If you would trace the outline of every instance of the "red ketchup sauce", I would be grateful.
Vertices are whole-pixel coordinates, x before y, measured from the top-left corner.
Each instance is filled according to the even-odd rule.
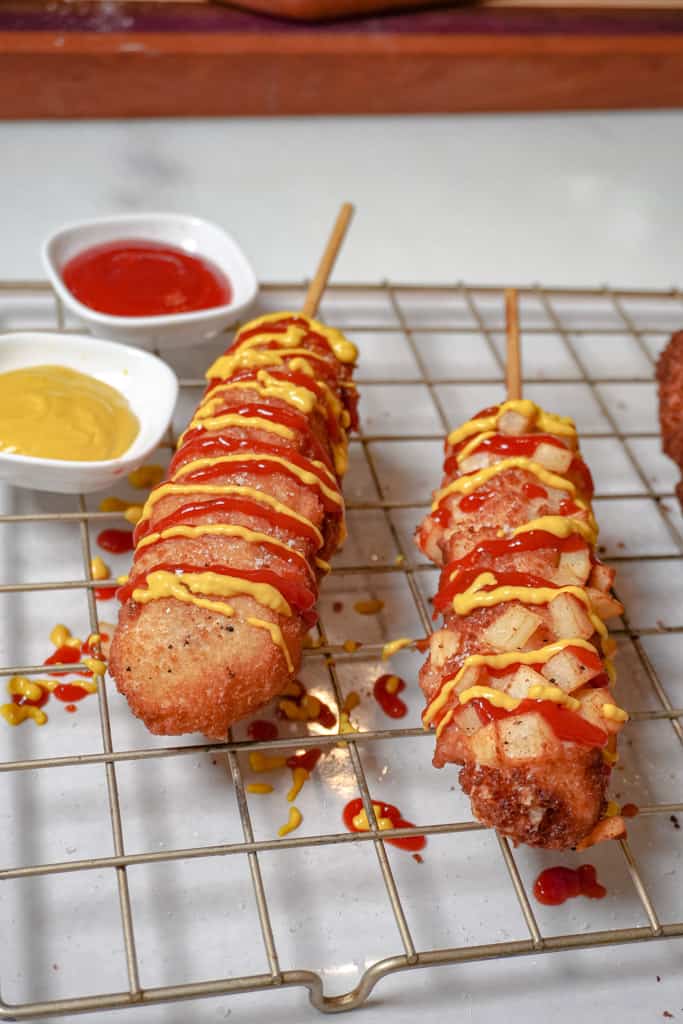
[[[390,717],[396,719],[404,717],[407,713],[407,705],[398,695],[406,686],[405,681],[394,675],[388,674],[383,674],[374,682],[373,693],[374,697],[384,712]],[[398,684],[396,690],[392,693],[387,690],[387,683],[392,679],[396,679]]]
[[[508,539],[484,540],[461,559],[450,562],[442,571],[440,589],[434,599],[434,608],[438,611],[443,611],[448,608],[454,596],[469,585],[479,573],[490,567],[491,561],[498,557],[514,553],[528,552],[547,548],[561,553],[579,550],[588,546],[579,534],[573,534],[564,540],[543,530],[530,530]],[[472,573],[466,584],[461,584],[467,573]],[[548,586],[548,582],[542,581],[538,584],[525,584]]]
[[[289,768],[294,769],[299,767],[303,768],[310,773],[313,771],[322,755],[323,751],[319,748],[309,748],[304,752],[299,754],[295,754],[288,757],[286,763]]]
[[[27,705],[39,708],[43,707],[49,699],[50,691],[46,689],[42,689],[41,696],[36,699],[30,699],[26,696],[21,694],[12,694],[12,702],[21,706]]]
[[[104,550],[114,554],[121,554],[132,551],[134,547],[133,532],[129,530],[111,529],[105,529],[98,534],[97,539],[97,544]]]
[[[541,499],[545,499],[548,497],[548,493],[546,489],[540,485],[528,482],[522,485],[522,493],[527,500]]]
[[[43,662],[44,665],[62,664],[73,664],[78,663],[81,659],[81,649],[74,647],[66,645],[58,648],[47,658]],[[58,677],[69,674],[69,670],[48,673],[52,676]]]
[[[325,702],[318,698],[321,706],[320,712],[315,720],[317,722],[325,729],[331,729],[337,726],[337,719],[333,711]]]
[[[116,586],[111,586],[109,587],[104,587],[94,588],[94,593],[97,600],[104,601],[109,600],[114,598],[116,594]]]
[[[57,686],[53,692],[55,697],[59,700],[70,704],[81,700],[90,695],[89,691],[77,684],[64,683]]]
[[[162,532],[172,526],[188,522],[196,516],[215,515],[222,513],[237,513],[256,518],[261,518],[277,528],[296,536],[302,537],[314,544],[317,551],[319,540],[313,527],[285,513],[277,511],[253,498],[236,495],[230,495],[205,501],[200,500],[183,505],[167,516],[159,520],[154,526],[154,532]],[[136,543],[150,531],[150,520],[144,520],[137,525],[134,535]]]
[[[181,463],[189,462],[204,458],[209,458],[242,452],[277,455],[310,472],[326,483],[331,484],[329,477],[308,458],[295,450],[282,445],[267,442],[253,438],[239,438],[219,434],[219,435],[201,435],[193,440],[185,442],[172,458],[167,475],[172,476]]]
[[[403,819],[401,811],[393,805],[372,799],[372,803],[378,805],[380,809],[376,816],[378,818],[387,818],[391,821],[394,828],[403,828],[414,827],[413,823]],[[401,849],[411,852],[416,852],[425,848],[426,838],[422,835],[416,835],[398,838],[392,838],[385,840]],[[359,814],[363,807],[362,798],[356,798],[346,805],[343,812],[343,820],[347,829],[352,832],[363,831],[356,828],[353,823],[353,819]]]
[[[487,489],[478,489],[478,490],[460,499],[458,506],[462,511],[471,513],[477,511],[488,501],[493,497],[494,492]]]
[[[212,264],[175,247],[145,240],[123,239],[90,247],[68,261],[61,272],[66,286],[79,301],[93,310],[110,315],[130,317],[151,316],[185,313],[230,304],[233,292],[228,278]]]
[[[266,720],[254,720],[248,727],[247,733],[249,738],[255,741],[267,742],[278,738],[278,730],[275,724]]]
[[[509,717],[513,717],[530,712],[535,712],[541,715],[552,729],[558,739],[591,747],[605,747],[608,740],[608,734],[592,724],[578,714],[550,701],[531,699],[524,699],[514,711],[496,707],[484,698],[475,698],[470,703],[474,706],[479,718],[483,725]]]
[[[607,890],[597,880],[596,868],[590,864],[585,864],[576,869],[559,866],[544,870],[535,881],[533,892],[535,897],[540,903],[553,906],[563,904],[566,900],[579,896],[584,896],[591,899],[601,899],[605,897]]]

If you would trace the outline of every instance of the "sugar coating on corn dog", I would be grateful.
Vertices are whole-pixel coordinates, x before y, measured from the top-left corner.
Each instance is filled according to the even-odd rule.
[[[355,346],[336,330],[297,313],[273,313],[248,323],[207,372],[208,386],[179,444],[165,479],[151,492],[134,533],[136,548],[130,577],[117,593],[122,605],[109,659],[110,671],[132,710],[153,733],[170,734],[199,731],[211,738],[224,738],[231,724],[268,702],[286,686],[299,666],[303,638],[316,620],[315,605],[320,577],[329,569],[327,562],[345,536],[344,507],[340,486],[347,464],[348,431],[356,425],[356,392],[351,377],[357,354]]]
[[[447,437],[443,483],[416,535],[417,545],[443,570],[433,608],[444,617],[444,625],[431,636],[429,657],[419,676],[427,702],[422,721],[436,732],[435,766],[461,764],[460,780],[477,818],[516,841],[547,848],[569,848],[625,834],[621,817],[605,818],[607,781],[616,758],[616,736],[628,717],[612,697],[614,642],[603,623],[623,610],[610,591],[615,573],[595,557],[597,528],[590,505],[594,483],[578,449],[576,429],[571,419],[549,414],[529,400],[518,399],[485,409]]]

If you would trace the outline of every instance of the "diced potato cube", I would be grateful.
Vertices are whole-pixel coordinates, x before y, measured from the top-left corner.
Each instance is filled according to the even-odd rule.
[[[561,448],[542,442],[536,449],[534,456],[534,461],[538,462],[550,471],[561,474],[565,473],[571,464],[573,456],[573,453],[564,448]]]
[[[592,569],[590,579],[590,585],[595,588],[604,592],[609,592],[614,582],[615,574],[615,570],[601,563],[597,563]]]
[[[493,463],[497,459],[490,453],[485,451],[473,454],[466,458],[459,465],[459,470],[463,473],[470,473],[484,468]]]
[[[465,670],[456,688],[456,693],[461,693],[473,686],[478,684],[483,671],[482,666],[470,665]]]
[[[594,632],[594,627],[583,605],[573,595],[563,593],[551,601],[548,607],[550,612],[552,625],[558,639],[573,637],[579,637],[587,640]]]
[[[498,419],[497,428],[500,433],[515,435],[523,434],[529,430],[531,424],[529,418],[514,410],[506,410]]]
[[[587,548],[582,548],[576,551],[563,552],[560,556],[558,567],[554,581],[561,585],[584,585],[591,571],[590,557]]]
[[[545,684],[546,682],[542,675],[529,666],[525,665],[519,665],[516,670],[509,675],[490,679],[489,685],[504,692],[514,698],[527,698],[530,687],[536,684]]]
[[[544,680],[558,686],[567,693],[571,693],[587,683],[602,671],[602,666],[598,669],[591,669],[570,651],[565,649],[552,657],[545,665],[542,670]]]
[[[473,758],[478,764],[485,765],[496,765],[498,761],[497,750],[497,736],[496,723],[494,722],[481,728],[469,738],[469,747]]]
[[[614,703],[614,699],[608,688],[604,687],[596,689],[589,689],[580,695],[581,708],[579,713],[590,723],[608,733],[618,733],[622,728],[624,723],[603,717],[601,711],[602,705],[606,703],[610,704]]]
[[[552,756],[557,751],[558,743],[551,728],[539,714],[529,713],[520,716],[503,719],[498,722],[499,733],[502,751],[505,757],[510,760],[528,760]]]
[[[441,669],[449,657],[457,653],[460,643],[458,634],[453,630],[449,630],[441,629],[433,633],[430,639],[430,657],[432,667],[437,670]]]
[[[623,607],[619,601],[610,594],[588,586],[587,593],[590,599],[594,611],[601,619],[606,620],[613,618],[619,615],[623,612]]]
[[[505,651],[522,649],[543,620],[540,616],[524,607],[517,605],[511,605],[481,634],[483,641],[498,650]]]
[[[459,730],[467,735],[472,735],[477,732],[483,727],[475,708],[470,704],[466,704],[459,713],[455,721]]]

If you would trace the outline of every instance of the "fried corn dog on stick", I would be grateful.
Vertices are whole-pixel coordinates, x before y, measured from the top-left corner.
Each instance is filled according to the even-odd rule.
[[[188,428],[181,437],[166,479],[151,492],[135,531],[136,548],[130,578],[118,592],[122,607],[109,658],[109,669],[133,711],[153,733],[170,734],[199,731],[211,738],[224,738],[230,725],[269,701],[286,687],[299,665],[303,637],[316,620],[315,607],[319,579],[329,568],[327,561],[345,535],[344,508],[340,482],[347,466],[347,431],[355,425],[356,393],[351,378],[357,352],[341,333],[299,313],[273,313],[250,322],[239,331],[231,347],[207,370],[208,386]]]
[[[431,636],[430,653],[419,678],[427,701],[423,724],[437,732],[434,765],[461,764],[460,781],[477,818],[515,841],[550,849],[569,848],[624,834],[622,818],[604,818],[606,785],[616,756],[616,737],[627,716],[612,697],[614,644],[603,623],[623,610],[610,593],[614,572],[595,557],[597,529],[590,506],[593,489],[591,475],[579,452],[573,421],[545,412],[530,400],[514,399],[482,411],[448,436],[442,485],[415,537],[421,550],[443,570],[433,608],[444,617],[444,626]]]

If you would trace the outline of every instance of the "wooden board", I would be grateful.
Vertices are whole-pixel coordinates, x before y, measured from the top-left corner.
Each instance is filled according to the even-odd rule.
[[[0,7],[0,117],[111,117],[225,115],[369,114],[667,107],[683,105],[683,12],[676,10],[463,7],[371,17],[324,24],[299,24],[197,2],[57,3],[5,2]]]

